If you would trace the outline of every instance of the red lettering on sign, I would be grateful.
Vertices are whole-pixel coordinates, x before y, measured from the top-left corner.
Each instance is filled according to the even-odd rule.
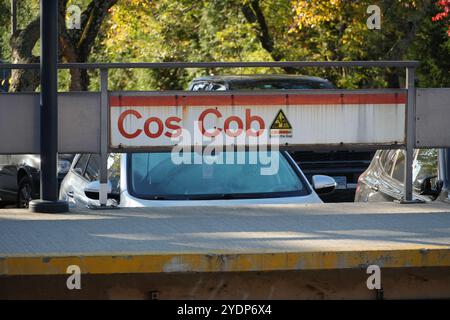
[[[142,115],[138,112],[134,110],[126,110],[119,116],[118,123],[118,127],[120,134],[126,138],[131,139],[135,138],[140,135],[142,131],[141,129],[137,129],[134,133],[129,133],[125,131],[124,124],[125,119],[128,115],[132,115],[136,117],[138,119],[142,118]]]
[[[231,137],[235,137],[239,136],[242,132],[243,128],[243,122],[239,117],[235,116],[231,116],[225,120],[224,125],[224,129],[226,134]],[[236,122],[238,127],[237,130],[232,131],[230,128],[230,123],[233,123],[231,122]]]
[[[174,123],[178,123],[183,120],[182,119],[178,117],[170,117],[166,119],[165,123],[166,127],[170,130],[172,130],[175,132],[166,132],[164,135],[170,138],[174,137],[175,138],[181,135],[182,130],[181,126],[180,126]]]
[[[251,111],[250,109],[246,109],[246,127],[247,135],[250,136],[256,137],[260,136],[263,132],[265,128],[265,124],[263,119],[261,117],[257,116],[253,116],[251,115]],[[259,128],[257,132],[255,132],[251,129],[251,125],[254,121],[258,122],[259,126]]]
[[[223,130],[226,135],[234,138],[240,136],[245,128],[247,136],[259,137],[265,129],[265,123],[262,117],[251,114],[251,109],[245,109],[245,120],[238,116],[233,115],[225,119],[219,123],[219,119],[223,118],[223,115],[218,109],[210,108],[203,111],[198,118],[199,124],[199,128],[202,134],[207,137],[217,137]],[[118,129],[121,135],[129,140],[138,137],[144,131],[145,135],[152,139],[160,138],[163,135],[169,138],[181,136],[182,131],[182,127],[180,123],[184,120],[173,115],[164,120],[156,116],[150,117],[145,121],[143,127],[132,132],[127,132],[125,128],[125,121],[134,121],[142,118],[142,114],[135,110],[130,109],[121,113],[118,119]],[[205,128],[204,123],[208,116],[209,116],[215,125],[213,128]],[[258,129],[251,127],[256,121]],[[126,118],[129,116],[135,118]]]
[[[144,125],[144,131],[147,136],[151,138],[156,138],[160,137],[164,129],[164,125],[162,121],[158,118],[154,117],[151,117],[147,119]],[[153,133],[150,130],[150,126],[152,122],[156,123],[158,126],[157,132]]]
[[[207,109],[201,113],[198,120],[199,120],[199,128],[202,134],[207,137],[214,137],[218,135],[221,131],[222,130],[217,128],[212,132],[208,132],[204,127],[204,121],[205,117],[209,114],[214,114],[217,118],[221,118],[223,116],[222,115],[218,110],[214,109]]]

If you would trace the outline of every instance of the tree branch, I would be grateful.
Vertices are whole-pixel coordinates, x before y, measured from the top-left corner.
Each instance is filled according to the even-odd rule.
[[[269,30],[264,14],[259,4],[259,0],[251,0],[243,5],[242,10],[243,14],[248,22],[255,25],[255,30],[258,38],[262,46],[272,57],[275,61],[279,61],[284,57],[278,52],[277,52],[274,46],[274,42]]]
[[[102,24],[104,20],[107,15],[110,8],[117,3],[117,0],[107,0],[103,1],[91,1],[88,7],[82,14],[81,20],[82,26],[82,31],[79,37],[76,45],[79,50],[81,56],[87,58],[98,34],[100,30]]]

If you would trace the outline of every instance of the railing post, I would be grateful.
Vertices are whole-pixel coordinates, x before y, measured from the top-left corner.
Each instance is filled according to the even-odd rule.
[[[415,77],[415,67],[406,67],[406,78],[407,100],[406,128],[406,150],[405,165],[404,184],[405,192],[404,199],[403,203],[412,203],[418,201],[413,201],[413,168],[415,137],[415,102],[416,98]]]
[[[107,206],[108,184],[107,168],[108,152],[108,111],[108,69],[102,68],[100,71],[101,95],[101,130],[100,145],[101,149],[100,160],[100,172],[99,177],[100,183],[99,198],[100,206]]]
[[[17,0],[11,0],[11,35],[13,35],[16,33],[17,29]]]

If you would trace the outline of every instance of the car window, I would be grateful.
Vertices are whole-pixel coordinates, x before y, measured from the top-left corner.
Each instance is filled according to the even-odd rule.
[[[83,176],[89,181],[94,181],[99,179],[100,158],[100,156],[96,154],[94,154],[90,156],[86,169]]]
[[[438,149],[421,149],[417,151],[417,155],[413,167],[413,175],[415,183],[425,178],[437,176],[438,174]]]
[[[89,154],[84,154],[82,155],[81,155],[76,164],[74,167],[74,171],[78,174],[82,176],[85,170],[87,163],[89,159]]]
[[[108,157],[108,161],[107,165],[108,171],[108,180],[111,182],[112,188],[113,193],[118,192],[120,189],[120,154],[118,153],[110,153]]]
[[[296,172],[291,164],[283,155],[279,153],[279,162],[278,173],[273,175],[261,175],[261,168],[265,166],[261,163],[250,164],[250,159],[257,159],[257,152],[237,152],[231,155],[236,158],[233,165],[222,163],[204,164],[195,164],[192,160],[186,163],[176,164],[172,161],[170,152],[160,153],[138,153],[129,155],[130,164],[128,168],[129,184],[128,186],[133,195],[141,198],[180,199],[187,200],[204,199],[205,195],[209,199],[219,199],[225,195],[231,198],[236,197],[245,197],[250,198],[307,195],[309,191],[305,182]],[[185,153],[186,158],[193,160],[195,153]],[[247,159],[242,165],[237,163],[239,158]],[[219,156],[225,157],[231,156],[225,152]]]
[[[217,83],[213,83],[209,89],[209,90],[214,91],[226,91],[227,89],[225,85],[223,84]]]
[[[404,150],[398,150],[396,154],[397,154],[395,162],[394,169],[392,174],[392,178],[400,182],[404,182],[405,166],[405,154]]]
[[[380,162],[383,169],[388,175],[391,175],[392,171],[393,164],[395,159],[396,151],[397,150],[384,150],[381,155],[380,158]]]
[[[209,82],[197,82],[192,85],[191,91],[206,91],[209,85]]]

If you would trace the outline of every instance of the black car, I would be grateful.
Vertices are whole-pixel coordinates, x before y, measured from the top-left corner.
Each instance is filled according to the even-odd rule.
[[[290,90],[313,89],[334,89],[335,87],[331,82],[323,78],[297,75],[224,75],[220,76],[205,76],[194,79],[189,86],[189,91],[212,91],[245,90]]]
[[[15,205],[19,207],[28,207],[29,201],[39,197],[40,185],[40,159],[39,155],[0,155],[0,207],[7,205]],[[73,159],[73,155],[61,154],[58,160],[58,186],[69,170]]]
[[[292,152],[291,154],[294,159],[303,169],[307,178],[311,181],[312,176],[317,175],[327,175],[333,177],[337,183],[337,189],[333,194],[323,195],[320,198],[325,202],[352,202],[354,199],[358,176],[366,170],[375,152],[357,151],[344,151],[332,152],[326,151],[306,151]],[[189,90],[194,91],[220,91],[261,90],[291,90],[314,89],[335,89],[335,86],[329,80],[318,77],[295,75],[222,75],[220,76],[205,76],[194,79],[189,86]]]
[[[377,151],[368,169],[360,176],[355,197],[355,202],[380,202],[398,200],[404,199],[405,191],[404,187],[405,163],[405,150],[385,150]],[[448,192],[450,172],[450,149],[419,149],[414,151],[413,172],[413,198],[429,202],[437,200],[448,201]]]

